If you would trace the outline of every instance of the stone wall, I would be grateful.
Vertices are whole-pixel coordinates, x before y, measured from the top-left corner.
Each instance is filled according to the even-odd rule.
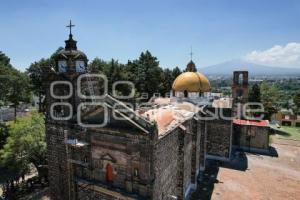
[[[192,164],[191,179],[191,183],[193,184],[197,183],[197,177],[200,166],[200,141],[201,131],[199,127],[198,126],[198,120],[194,119],[192,119],[192,156],[191,160],[192,158],[191,166]]]
[[[46,132],[47,150],[47,154],[49,173],[48,175],[50,184],[50,197],[54,200],[58,200],[69,199],[70,190],[69,179],[69,168],[67,160],[67,154],[65,142],[66,136],[63,127],[60,127],[55,124],[50,124],[46,123]]]
[[[184,163],[183,166],[182,171],[183,169],[183,194],[186,195],[187,195],[191,186],[192,180],[191,182],[192,169],[196,167],[194,166],[192,166],[193,156],[197,156],[194,154],[193,153],[193,140],[192,142],[193,137],[192,136],[196,135],[196,130],[193,130],[193,126],[192,120],[191,120],[184,124],[185,128],[186,126],[186,130],[184,133],[184,145],[183,150],[184,148],[183,154],[184,152],[183,159]],[[194,139],[196,139],[195,136]]]
[[[154,152],[154,169],[155,179],[153,189],[153,199],[158,200],[167,200],[171,198],[170,196],[176,196],[178,200],[184,199],[190,190],[192,185],[196,183],[196,173],[199,168],[199,164],[197,167],[199,153],[197,151],[201,147],[197,147],[196,144],[200,144],[200,133],[197,128],[197,121],[193,119],[190,119],[177,127],[165,136],[157,141],[155,145]]]
[[[100,130],[100,129],[95,132],[89,131],[91,135],[91,148],[93,167],[93,177],[94,181],[106,184],[106,167],[109,163],[112,166],[113,170],[114,179],[112,184],[115,188],[119,188],[125,190],[130,194],[137,194],[142,197],[147,198],[149,197],[151,193],[150,186],[152,178],[151,173],[151,162],[152,148],[151,148],[148,134],[119,132],[111,130]]]
[[[245,126],[241,125],[234,125],[234,145],[245,149],[249,148],[249,150],[252,148],[266,150],[270,149],[269,148],[269,131],[270,131],[269,127],[250,126],[246,125]]]
[[[172,195],[177,196],[178,167],[179,161],[178,153],[179,149],[179,138],[180,130],[176,129],[162,138],[158,140],[154,147],[153,158],[154,156],[154,169],[155,179],[153,189],[153,195],[152,199],[159,200],[168,200],[168,195]]]
[[[232,129],[232,120],[228,117],[231,117],[231,109],[217,109],[211,108],[210,111],[217,113],[216,118],[212,120],[207,120],[206,123],[207,146],[207,155],[208,155],[217,159],[224,159],[226,160],[230,158],[231,149]],[[224,118],[227,117],[229,118]]]
[[[197,128],[199,133],[199,141],[196,143],[199,143],[199,152],[198,150],[199,156],[197,156],[198,159],[196,160],[199,160],[199,169],[202,171],[204,171],[205,167],[206,151],[206,139],[207,141],[206,133],[207,135],[206,128],[206,124],[204,120],[198,120],[197,124]]]

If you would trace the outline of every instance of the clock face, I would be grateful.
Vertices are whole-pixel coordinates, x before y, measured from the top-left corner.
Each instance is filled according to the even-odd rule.
[[[84,72],[85,70],[85,62],[83,61],[76,61],[76,72]]]
[[[58,61],[58,69],[60,73],[62,73],[66,72],[67,65],[67,61],[65,60],[60,60],[62,61]]]

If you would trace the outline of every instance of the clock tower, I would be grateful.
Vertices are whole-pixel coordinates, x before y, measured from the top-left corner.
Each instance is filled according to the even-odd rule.
[[[74,26],[70,20],[70,24],[67,26],[69,29],[69,39],[65,41],[65,48],[61,50],[58,54],[56,58],[56,70],[59,74],[63,74],[72,77],[77,74],[86,73],[86,69],[87,63],[88,62],[87,57],[83,52],[78,50],[77,47],[77,43],[78,42],[73,39],[72,31],[72,27],[76,26],[75,25]]]
[[[79,104],[86,100],[79,97],[77,84],[80,75],[87,73],[87,64],[88,60],[85,54],[77,49],[77,42],[73,39],[72,30],[73,25],[70,20],[70,24],[67,26],[69,29],[69,38],[65,42],[65,48],[58,52],[55,58],[55,65],[54,69],[48,71],[44,74],[45,78],[46,94],[45,98],[46,112],[45,127],[46,131],[47,153],[49,172],[50,193],[51,199],[55,200],[66,199],[66,200],[75,199],[74,194],[74,183],[71,164],[68,162],[70,154],[72,153],[68,145],[70,134],[77,131],[72,131],[77,125],[77,108]],[[82,81],[84,85],[88,81]]]

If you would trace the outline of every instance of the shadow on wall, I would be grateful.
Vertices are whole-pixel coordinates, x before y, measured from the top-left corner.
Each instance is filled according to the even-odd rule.
[[[270,146],[269,149],[269,155],[273,157],[279,157],[278,153],[276,149],[274,147]]]
[[[291,134],[287,132],[277,129],[272,128],[271,130],[271,134],[276,134],[282,136],[291,136]]]
[[[230,169],[243,171],[247,170],[248,166],[248,160],[246,155],[244,152],[240,152],[236,151],[238,152],[233,153],[232,158],[230,162],[225,162],[213,160],[207,160],[206,164],[206,168],[205,171],[200,174],[198,178],[198,186],[196,191],[191,195],[190,200],[199,200],[197,199],[206,200],[210,200],[214,189],[214,185],[216,184],[220,184],[224,183],[220,181],[217,178],[220,166],[221,167],[228,168]]]
[[[231,161],[229,162],[227,162],[221,163],[220,167],[222,167],[230,169],[242,171],[246,171],[248,168],[248,160],[245,152],[240,151],[235,151],[231,157]]]
[[[210,200],[214,189],[214,184],[221,183],[223,183],[216,179],[219,171],[220,162],[218,161],[211,160],[207,160],[207,166],[205,171],[200,174],[199,173],[198,185],[197,190],[191,195],[190,200],[200,200],[198,199],[205,200]]]

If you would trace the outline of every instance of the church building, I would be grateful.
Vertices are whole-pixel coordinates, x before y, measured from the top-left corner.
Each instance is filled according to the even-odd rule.
[[[73,38],[71,31],[72,24],[70,23],[70,30],[69,39],[65,41],[65,48],[57,54],[55,69],[46,72],[47,81],[46,85],[48,89],[46,95],[46,136],[48,148],[48,155],[50,190],[50,195],[53,200],[89,199],[120,200],[137,199],[152,200],[187,199],[192,191],[196,189],[199,175],[205,168],[205,159],[213,159],[225,161],[230,160],[232,135],[232,119],[226,120],[219,116],[231,117],[231,108],[222,108],[213,106],[211,101],[202,94],[210,91],[210,84],[208,78],[198,72],[193,61],[188,64],[185,72],[178,76],[173,82],[171,98],[151,98],[147,107],[139,107],[134,110],[119,100],[106,93],[101,94],[102,85],[96,84],[98,79],[106,79],[101,75],[97,77],[91,76],[87,71],[87,56],[77,49],[77,43]],[[106,125],[101,125],[102,121]]]

